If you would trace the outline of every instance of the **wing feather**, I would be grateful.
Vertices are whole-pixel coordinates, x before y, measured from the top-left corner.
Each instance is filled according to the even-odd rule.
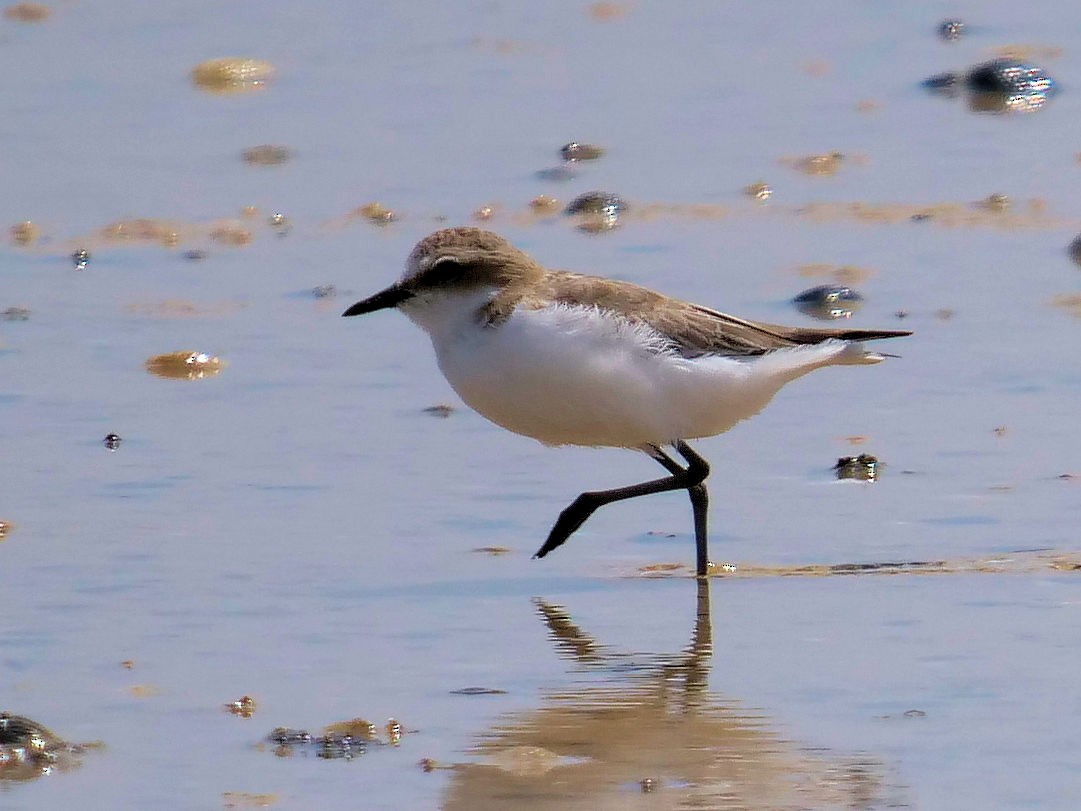
[[[646,288],[625,282],[558,271],[548,274],[547,281],[535,296],[523,301],[526,306],[540,306],[553,301],[566,304],[597,307],[617,314],[634,323],[645,323],[670,339],[675,350],[685,355],[717,354],[731,356],[755,356],[776,349],[818,343],[831,339],[859,341],[908,336],[910,331],[836,328],[791,327],[742,319],[702,306],[669,298]]]

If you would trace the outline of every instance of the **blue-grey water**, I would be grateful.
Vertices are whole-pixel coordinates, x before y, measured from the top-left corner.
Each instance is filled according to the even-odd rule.
[[[1076,673],[1081,662],[1081,577],[1036,558],[1008,574],[960,571],[1023,550],[1081,553],[1081,452],[1077,305],[1081,275],[1065,248],[1080,230],[1081,10],[1071,3],[750,4],[573,3],[56,3],[42,23],[1,18],[0,227],[31,220],[41,232],[34,244],[0,243],[0,309],[27,307],[27,320],[0,320],[0,520],[12,525],[0,545],[0,710],[31,717],[72,742],[102,741],[77,767],[28,782],[0,782],[2,808],[271,808],[748,807],[1076,808],[1081,801]],[[438,372],[426,337],[393,311],[343,321],[341,309],[393,281],[416,240],[491,205],[489,226],[549,265],[618,277],[753,319],[814,324],[787,302],[803,289],[840,278],[807,265],[855,266],[864,301],[851,326],[913,329],[881,366],[824,370],[788,387],[761,416],[697,447],[712,461],[712,555],[741,567],[938,560],[959,563],[941,575],[717,578],[711,586],[712,647],[704,643],[693,578],[640,576],[643,567],[694,560],[689,507],[680,493],[602,509],[568,544],[542,561],[530,560],[559,511],[578,493],[657,476],[657,466],[624,450],[550,449],[492,426],[460,404]],[[987,61],[1011,45],[1057,78],[1061,92],[1030,114],[984,114],[920,88],[923,78]],[[400,746],[375,745],[353,761],[276,757],[264,737],[277,725],[311,729],[360,716],[405,727]],[[564,218],[530,213],[537,194],[568,200],[594,188],[620,193],[632,206],[619,230],[589,236]],[[265,89],[214,95],[191,83],[192,67],[225,55],[267,59],[277,72]],[[147,358],[179,350],[207,352],[228,364],[220,374],[191,381],[148,375]],[[607,152],[564,183],[538,177],[571,139],[599,143]],[[830,468],[840,455],[874,453],[884,465],[876,483],[836,482]],[[175,244],[104,236],[111,222],[156,219]],[[249,166],[240,153],[259,144],[283,144],[295,154],[284,166]],[[845,156],[832,176],[799,172],[800,158],[836,151]],[[252,232],[251,243],[233,248],[209,235],[226,220]],[[397,221],[376,227],[352,212],[375,200],[396,211]],[[935,28],[948,15],[966,20],[965,37],[946,43]],[[221,708],[246,694],[258,701],[253,719]],[[762,180],[774,193],[762,204],[742,190]],[[978,205],[994,193],[1010,198],[1004,213]],[[266,220],[280,211],[292,227],[280,237]],[[445,420],[422,411],[441,402],[456,408]],[[560,606],[564,622],[547,621],[538,606]],[[88,267],[75,271],[71,253],[89,249]],[[503,691],[485,696],[451,693],[471,686]]]

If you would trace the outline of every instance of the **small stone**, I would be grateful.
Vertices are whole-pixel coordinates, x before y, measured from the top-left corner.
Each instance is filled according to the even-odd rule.
[[[10,322],[19,321],[25,321],[29,319],[31,313],[30,309],[23,307],[13,306],[0,311],[0,321],[6,321]]]
[[[358,216],[363,218],[376,225],[385,225],[398,220],[397,214],[376,201],[364,205],[356,209],[354,213]]]
[[[834,467],[835,472],[838,479],[850,479],[862,481],[874,481],[877,477],[879,462],[876,457],[866,454],[861,454],[855,457],[849,456],[839,458]]]
[[[838,285],[821,285],[801,292],[792,301],[801,312],[816,318],[827,320],[850,317],[862,305],[863,297],[851,287]]]
[[[201,89],[216,93],[233,93],[254,90],[263,87],[274,74],[275,68],[268,62],[251,58],[235,57],[209,60],[199,64],[192,70],[191,77],[194,84]]]
[[[84,249],[78,249],[71,255],[75,270],[80,271],[86,268],[90,259],[90,254],[88,250]]]
[[[507,691],[496,688],[473,687],[467,687],[449,691],[453,695],[464,695],[468,696],[491,695],[503,695]]]
[[[938,31],[940,38],[947,41],[955,41],[961,38],[964,32],[965,26],[964,22],[958,19],[946,19],[939,24]]]
[[[529,204],[531,209],[537,213],[549,213],[554,211],[559,208],[560,204],[558,200],[550,196],[542,194],[532,199]]]
[[[403,734],[403,730],[399,722],[393,718],[389,718],[384,727],[387,737],[389,743],[393,745],[398,745]]]
[[[455,409],[453,406],[446,404],[437,404],[423,409],[423,413],[440,418],[447,418],[454,413]]]
[[[324,285],[320,285],[312,289],[312,295],[316,298],[330,298],[337,295],[337,291],[335,286],[331,284]]]
[[[966,76],[966,86],[972,91],[1004,94],[1033,93],[1047,94],[1054,89],[1055,83],[1043,68],[1008,58],[999,58],[972,68]]]
[[[580,195],[564,208],[564,213],[568,215],[596,214],[610,216],[624,213],[628,207],[626,202],[619,196],[615,194],[601,191],[592,191]]]
[[[999,213],[1008,211],[1010,207],[1010,201],[1007,195],[999,193],[995,193],[988,196],[983,202],[983,206],[991,211]]]
[[[118,434],[110,433],[103,438],[103,443],[106,448],[111,451],[116,451],[120,446],[122,439]]]
[[[907,718],[921,718],[926,717],[926,712],[918,709],[911,709],[904,712],[903,716]]]
[[[285,236],[291,229],[292,225],[284,213],[277,212],[268,219],[268,225],[280,236]]]
[[[188,261],[201,261],[207,258],[208,255],[206,251],[194,249],[184,251],[181,257]]]
[[[748,185],[744,189],[744,193],[753,198],[760,201],[765,201],[769,199],[773,192],[772,188],[764,182],[759,182]]]
[[[312,736],[306,730],[302,730],[283,727],[276,727],[268,736],[268,740],[281,746],[291,746],[301,744],[309,744],[312,740]]]
[[[572,162],[577,161],[596,160],[604,155],[604,148],[593,144],[574,142],[570,142],[561,147],[560,154],[564,161]]]

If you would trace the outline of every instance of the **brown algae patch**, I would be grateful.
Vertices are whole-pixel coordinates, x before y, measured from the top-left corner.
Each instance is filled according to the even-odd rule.
[[[219,244],[231,247],[240,247],[250,244],[253,239],[252,231],[237,221],[227,221],[212,228],[210,232],[210,238]]]
[[[626,16],[630,10],[630,6],[626,4],[611,2],[594,2],[589,5],[586,11],[587,16],[594,21],[599,22],[607,22],[620,19]]]
[[[1081,318],[1081,294],[1074,293],[1072,294],[1059,294],[1053,297],[1051,301],[1052,306],[1065,311],[1072,316],[1077,318]]]
[[[255,714],[257,704],[254,698],[249,695],[245,695],[238,699],[223,705],[223,709],[229,713],[245,719],[250,718]]]
[[[351,215],[354,218],[362,218],[373,224],[380,225],[385,225],[395,221],[399,218],[395,212],[378,202],[371,202],[355,209]]]
[[[226,57],[202,62],[191,71],[191,79],[196,86],[206,91],[221,94],[248,92],[263,88],[276,72],[273,65],[263,60],[241,57]]]
[[[750,577],[773,576],[817,576],[874,574],[879,575],[928,574],[980,574],[1035,573],[1043,571],[1073,571],[1081,569],[1081,555],[1019,552],[995,557],[948,560],[832,564],[787,567],[755,566],[740,566],[732,575]]]
[[[4,18],[18,22],[40,22],[45,20],[51,16],[52,12],[51,8],[44,4],[28,2],[21,2],[4,8]]]
[[[507,554],[511,552],[510,548],[499,546],[485,546],[472,549],[471,552],[475,553],[484,554],[491,556],[499,556]]]
[[[1002,229],[1059,228],[1067,224],[1047,214],[1045,205],[1040,201],[1032,201],[1025,208],[1015,207],[1005,211],[991,209],[983,202],[975,205],[967,203],[941,203],[922,206],[902,203],[811,203],[800,209],[798,214],[815,222],[853,221],[883,224],[895,224],[907,221],[936,224],[948,227],[990,227]]]
[[[122,307],[125,313],[137,316],[161,319],[181,319],[211,317],[216,317],[231,314],[243,309],[244,304],[233,302],[223,302],[215,304],[199,304],[189,300],[175,299],[170,300],[130,303]]]
[[[1081,552],[1021,551],[986,557],[947,559],[777,566],[764,564],[711,565],[710,576],[745,578],[776,577],[822,577],[844,575],[894,575],[1017,574],[1045,573],[1050,571],[1067,572],[1081,571]],[[682,564],[656,564],[641,567],[636,571],[636,575],[659,576],[682,576],[693,573],[692,569]]]
[[[279,800],[278,795],[270,793],[259,793],[226,791],[221,794],[224,809],[238,809],[267,808],[272,806]]]
[[[153,356],[143,364],[148,372],[158,377],[173,379],[194,380],[217,375],[223,370],[226,364],[220,358],[203,353],[187,350]]]
[[[0,541],[5,540],[7,536],[11,534],[15,527],[14,523],[10,521],[0,519]]]
[[[10,227],[10,234],[13,242],[18,245],[23,246],[31,245],[37,241],[41,236],[40,229],[31,220],[25,220]]]
[[[100,229],[99,236],[108,244],[155,244],[171,247],[175,246],[186,236],[190,236],[193,230],[192,226],[161,219],[138,218],[113,222]]]
[[[276,145],[261,145],[243,150],[241,157],[244,163],[255,166],[276,166],[284,164],[292,158],[293,154],[288,147]]]
[[[810,176],[831,176],[837,173],[841,167],[842,163],[848,159],[843,153],[835,151],[827,153],[798,157],[781,158],[781,163]]]

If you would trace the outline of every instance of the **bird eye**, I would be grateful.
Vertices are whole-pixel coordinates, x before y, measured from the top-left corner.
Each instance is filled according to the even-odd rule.
[[[453,256],[443,256],[435,259],[424,274],[430,284],[443,284],[455,281],[464,274],[466,267]]]

